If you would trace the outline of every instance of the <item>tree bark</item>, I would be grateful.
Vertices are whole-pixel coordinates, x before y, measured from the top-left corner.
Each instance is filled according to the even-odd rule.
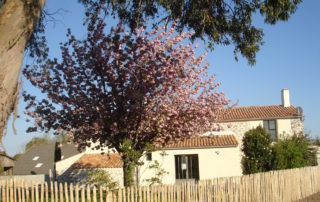
[[[3,6],[0,15],[0,142],[6,126],[8,118],[15,107],[19,95],[18,88],[18,81],[23,59],[23,56],[26,44],[41,16],[46,0],[7,0]]]
[[[123,174],[124,186],[127,187],[133,186],[135,184],[134,181],[134,174],[135,164],[132,162],[123,161]]]

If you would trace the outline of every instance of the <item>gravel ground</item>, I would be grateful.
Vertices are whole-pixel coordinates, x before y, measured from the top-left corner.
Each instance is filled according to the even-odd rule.
[[[298,202],[320,202],[320,192],[315,194],[314,194],[308,197],[297,201]]]

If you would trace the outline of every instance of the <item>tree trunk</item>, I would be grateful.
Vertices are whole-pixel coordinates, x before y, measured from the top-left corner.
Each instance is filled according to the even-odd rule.
[[[27,42],[39,20],[46,0],[6,0],[6,1],[1,10],[0,17],[0,142],[6,126],[8,118],[15,107],[19,92],[18,91],[18,81],[23,59],[24,50]]]
[[[123,161],[123,174],[124,186],[126,187],[133,186],[134,184],[134,174],[135,164],[133,162],[129,162]]]

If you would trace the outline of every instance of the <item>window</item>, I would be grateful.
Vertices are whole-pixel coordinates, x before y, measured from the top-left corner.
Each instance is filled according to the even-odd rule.
[[[151,152],[147,152],[146,155],[146,160],[148,161],[152,161],[152,153]]]
[[[33,156],[35,157],[31,160],[36,161],[39,159],[39,156]]]
[[[44,163],[40,163],[36,164],[35,168],[40,168],[43,164]]]
[[[198,159],[198,155],[196,154],[192,154],[194,155],[175,155],[175,167],[176,179],[179,180],[185,180],[192,179],[199,180],[199,172]]]
[[[276,122],[275,120],[264,120],[263,123],[263,125],[267,132],[268,133],[270,134],[272,139],[275,140],[276,140],[277,137]]]

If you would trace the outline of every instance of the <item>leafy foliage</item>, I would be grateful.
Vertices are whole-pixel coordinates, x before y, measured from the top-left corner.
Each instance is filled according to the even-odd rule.
[[[91,185],[100,186],[102,186],[106,188],[113,189],[119,187],[118,182],[114,181],[108,172],[104,170],[100,169],[91,169],[93,170],[89,170],[88,173],[87,183]]]
[[[245,137],[243,139],[243,146],[242,150],[244,153],[242,160],[243,174],[250,174],[258,172],[262,172],[274,170],[297,168],[308,166],[313,166],[317,165],[316,152],[310,145],[309,140],[306,136],[302,134],[289,137],[285,139],[278,139],[278,141],[272,144],[271,135],[266,133],[265,129],[259,126],[255,129],[253,129],[245,133]]]
[[[25,147],[25,150],[27,150],[34,146],[45,144],[48,144],[54,142],[54,141],[52,138],[51,140],[49,136],[44,136],[42,137],[33,137],[32,140],[27,143]]]
[[[18,153],[14,155],[13,158],[14,160],[18,160],[23,154],[22,153]]]
[[[149,185],[153,185],[157,184],[160,185],[162,184],[162,180],[165,175],[169,174],[170,173],[163,168],[162,169],[162,164],[158,163],[160,162],[156,160],[150,165],[149,164],[149,169],[154,170],[155,174],[154,176],[149,179],[146,179],[147,182],[151,184]],[[162,158],[168,155],[165,151],[161,151],[160,154]]]
[[[264,17],[265,23],[274,24],[279,21],[285,21],[289,19],[290,15],[294,13],[301,0],[275,0],[271,1],[263,0],[251,0],[247,1],[231,0],[213,0],[209,1],[205,0],[188,0],[184,1],[158,0],[133,0],[129,1],[99,0],[78,0],[86,6],[87,10],[87,16],[90,17],[96,16],[100,11],[104,16],[109,14],[115,17],[119,17],[123,22],[129,25],[132,30],[142,25],[146,24],[149,18],[153,19],[158,18],[155,24],[177,22],[176,30],[180,32],[184,30],[192,30],[195,32],[191,37],[192,39],[199,38],[208,40],[208,47],[212,49],[215,44],[219,44],[226,45],[233,44],[235,47],[234,51],[236,59],[239,52],[248,60],[249,64],[254,64],[257,52],[262,44],[263,33],[262,29],[254,26],[252,22],[252,16],[259,14]]]
[[[259,126],[255,129],[249,130],[249,131],[245,133],[243,140],[243,145],[242,150],[244,154],[242,158],[243,175],[244,174],[250,174],[260,172],[264,172],[270,170],[271,166],[272,152],[271,148],[271,144],[272,140],[270,135],[266,133],[266,131],[263,127]]]
[[[285,169],[296,168],[313,165],[315,164],[315,153],[311,150],[307,147],[309,147],[309,143],[306,137],[302,135],[295,135],[291,137],[283,140],[279,140],[273,147],[272,152],[273,153],[272,168],[274,170]]]

